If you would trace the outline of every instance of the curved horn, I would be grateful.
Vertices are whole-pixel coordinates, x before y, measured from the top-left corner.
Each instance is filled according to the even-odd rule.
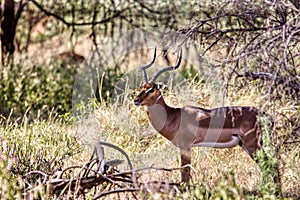
[[[146,74],[146,69],[152,66],[156,58],[156,47],[154,50],[154,54],[153,58],[151,62],[145,66],[140,67],[142,72],[143,78],[144,76],[144,80],[147,84],[148,80],[147,73]]]
[[[160,75],[165,72],[168,71],[174,70],[178,68],[180,65],[182,58],[182,49],[180,49],[180,55],[178,59],[177,64],[174,66],[169,66],[162,69],[156,73],[150,81],[150,82],[154,82],[159,76]]]

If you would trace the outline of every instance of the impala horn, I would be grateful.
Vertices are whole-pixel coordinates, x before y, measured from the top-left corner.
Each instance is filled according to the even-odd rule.
[[[168,66],[158,71],[149,82],[147,74],[146,72],[146,68],[147,69],[152,66],[156,58],[156,47],[154,50],[154,55],[152,61],[148,64],[144,66],[140,67],[145,83],[152,82],[152,83],[155,82],[158,77],[163,73],[168,71],[175,70],[179,67],[182,59],[182,49],[180,49],[180,55],[177,62],[175,66]]]
[[[175,70],[179,67],[182,59],[182,49],[180,49],[180,55],[177,62],[175,66],[168,66],[158,71],[153,77],[150,81],[151,82],[155,82],[158,77],[163,73],[168,71]]]
[[[148,79],[146,71],[146,69],[152,66],[156,58],[156,47],[154,50],[154,54],[153,58],[151,62],[145,66],[142,66],[141,69],[142,73],[145,83],[148,83]]]

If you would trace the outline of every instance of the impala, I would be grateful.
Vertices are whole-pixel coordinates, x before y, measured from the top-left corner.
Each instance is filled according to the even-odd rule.
[[[207,109],[191,106],[187,106],[180,108],[171,107],[166,104],[161,92],[162,85],[155,83],[156,79],[163,73],[168,71],[177,69],[180,65],[182,58],[182,50],[176,65],[163,68],[156,73],[152,79],[148,80],[146,69],[152,66],[156,58],[156,50],[155,48],[153,60],[148,65],[140,67],[145,81],[140,92],[134,99],[134,104],[138,106],[144,106],[151,123],[154,128],[163,136],[180,149],[182,170],[181,173],[181,179],[184,183],[190,179],[191,147],[202,146],[217,148],[230,148],[239,145],[253,158],[256,151],[261,148],[261,130],[258,121],[259,111],[253,107],[243,107],[237,106],[223,107],[211,109]]]

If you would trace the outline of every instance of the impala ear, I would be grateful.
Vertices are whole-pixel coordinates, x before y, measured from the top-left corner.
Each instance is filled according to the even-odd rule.
[[[168,89],[167,88],[167,86],[166,85],[162,83],[158,83],[157,85],[157,89],[162,90]]]

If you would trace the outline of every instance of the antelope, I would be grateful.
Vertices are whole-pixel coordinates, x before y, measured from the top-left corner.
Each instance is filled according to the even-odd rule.
[[[187,106],[180,108],[175,108],[167,105],[162,95],[161,89],[163,89],[163,85],[155,83],[156,79],[163,73],[168,71],[175,70],[179,67],[182,59],[182,49],[176,65],[163,68],[154,75],[152,79],[148,80],[146,69],[152,66],[156,58],[156,48],[151,62],[145,66],[140,67],[144,80],[140,93],[134,99],[135,106],[144,106],[151,124],[154,129],[180,149],[182,170],[181,171],[181,182],[187,182],[190,178],[191,148],[200,146],[216,148],[231,148],[238,145],[244,149],[253,160],[255,152],[261,148],[261,128],[258,121],[258,116],[260,115],[260,111],[253,107],[236,106],[222,107],[210,109],[206,109],[192,106]]]

